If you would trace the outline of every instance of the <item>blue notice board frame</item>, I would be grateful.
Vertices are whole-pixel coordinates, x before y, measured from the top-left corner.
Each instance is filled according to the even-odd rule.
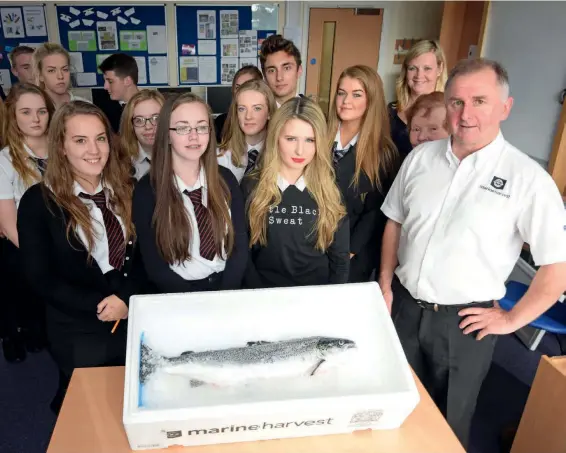
[[[182,5],[176,4],[175,8],[177,43],[177,59],[179,86],[231,86],[232,78],[222,80],[222,43],[220,11],[238,11],[238,31],[252,30],[252,9],[251,5],[244,6],[240,5],[223,5],[219,6],[205,5]],[[216,57],[216,82],[201,82],[194,79],[189,80],[181,62],[183,57]],[[202,53],[199,44],[199,32],[197,11],[215,11],[215,20],[214,24],[216,45],[216,54]],[[228,58],[238,58],[237,69],[242,66],[242,59],[250,63],[255,57],[255,63],[261,70],[258,53],[242,56],[238,51],[238,56]],[[253,30],[257,32],[258,47],[259,51],[261,41],[272,34],[276,34],[277,30]],[[200,72],[200,60],[198,69]]]
[[[167,26],[165,4],[142,5],[138,4],[92,5],[85,4],[66,5],[56,4],[60,41],[62,46],[72,52],[82,52],[83,73],[96,73],[96,83],[77,83],[80,88],[104,87],[104,77],[98,70],[98,66],[102,60],[100,56],[116,53],[125,53],[134,57],[145,58],[145,78],[148,83],[139,83],[140,86],[169,86],[168,75],[166,82],[152,83],[149,73],[151,64],[166,64],[168,69],[167,52],[159,53],[151,53],[147,50],[119,50],[122,46],[121,32],[146,32],[146,49],[148,40],[147,33],[147,26]],[[118,37],[117,48],[100,49],[97,28],[97,22],[109,22],[115,22]],[[71,49],[69,38],[69,32],[84,32],[94,32],[95,46],[87,41],[81,41],[79,48],[74,42]],[[151,60],[155,57],[166,57],[157,59]],[[80,25],[76,25],[76,21],[80,21]],[[121,23],[119,17],[125,23]]]
[[[11,72],[11,64],[9,58],[9,54],[12,49],[20,45],[26,45],[31,44],[35,45],[48,41],[48,32],[46,16],[46,9],[44,3],[32,3],[28,4],[22,3],[16,3],[12,4],[8,3],[0,3],[0,9],[18,9],[20,12],[20,17],[24,20],[23,11],[23,7],[39,7],[43,8],[43,16],[45,20],[45,26],[44,35],[38,36],[28,36],[25,26],[22,24],[21,31],[23,36],[16,38],[5,38],[5,24],[0,17],[0,70],[8,70],[9,71],[10,85],[13,85],[19,81]],[[1,83],[3,86],[7,86],[6,81],[2,80]],[[5,71],[1,73],[6,75]]]

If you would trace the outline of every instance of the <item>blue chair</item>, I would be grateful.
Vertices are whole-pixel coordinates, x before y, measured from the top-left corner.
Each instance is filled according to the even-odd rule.
[[[547,311],[528,325],[540,331],[527,345],[529,349],[534,351],[540,342],[545,332],[557,334],[566,334],[566,303],[557,302]],[[516,281],[509,281],[506,285],[507,290],[505,296],[499,301],[500,307],[509,312],[526,292],[529,286]]]

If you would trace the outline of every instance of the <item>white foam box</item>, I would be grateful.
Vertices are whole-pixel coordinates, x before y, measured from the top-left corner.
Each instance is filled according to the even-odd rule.
[[[393,429],[399,427],[419,403],[419,393],[377,282],[355,284],[179,294],[133,296],[130,301],[123,416],[123,422],[131,448],[139,450],[177,445],[190,446],[345,433],[361,429]],[[187,376],[163,374],[141,385],[139,377],[142,334],[145,343],[165,357],[175,357],[186,351],[198,352],[244,346],[251,341],[276,341],[315,336],[346,338],[356,342],[355,359],[324,373],[295,380],[230,388],[190,387]]]

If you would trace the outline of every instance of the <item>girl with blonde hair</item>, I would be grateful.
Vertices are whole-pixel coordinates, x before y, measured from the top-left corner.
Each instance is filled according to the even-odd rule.
[[[408,51],[402,64],[401,71],[396,82],[396,91],[397,101],[389,104],[389,110],[393,140],[403,158],[412,150],[407,125],[407,112],[419,96],[437,91],[443,92],[447,77],[447,71],[445,55],[438,41],[434,40],[422,40],[417,43]]]
[[[348,277],[349,261],[349,237],[348,220],[334,176],[331,158],[327,148],[326,121],[323,113],[319,106],[309,99],[300,97],[285,102],[276,112],[270,121],[261,172],[256,170],[243,180],[242,185],[246,201],[251,253],[246,276],[246,286],[252,288],[346,283]]]
[[[160,113],[153,153],[150,173],[141,178],[136,187],[133,204],[133,213],[142,256],[149,280],[157,287],[158,291],[166,293],[234,289],[240,288],[247,260],[246,233],[242,193],[236,179],[230,171],[217,163],[216,144],[211,109],[203,100],[193,93],[184,93],[167,99]]]
[[[152,155],[152,151],[155,140],[155,136],[160,112],[165,100],[163,96],[159,91],[155,90],[144,89],[135,94],[126,105],[121,118],[120,127],[120,145],[124,153],[131,158],[132,164],[134,168],[134,176],[138,180],[149,171]]]
[[[59,389],[50,407],[57,413],[60,407],[73,370],[79,367],[110,366],[123,364],[125,359],[126,337],[126,322],[115,323],[128,317],[128,302],[131,295],[143,293],[143,267],[136,253],[135,233],[131,212],[133,182],[128,178],[129,166],[121,157],[113,142],[113,135],[107,118],[97,106],[81,101],[73,101],[60,107],[53,118],[49,133],[50,160],[43,182],[32,187],[23,195],[18,212],[18,231],[26,276],[46,305],[47,332],[51,354],[60,370]]]
[[[7,311],[3,315],[7,327],[7,333],[3,343],[3,350],[6,360],[10,362],[23,361],[26,355],[26,350],[35,352],[42,349],[44,341],[43,324],[40,307],[23,276],[22,258],[17,228],[17,213],[22,196],[27,189],[40,181],[46,166],[48,152],[47,131],[54,109],[52,102],[44,91],[34,85],[24,83],[13,86],[6,101],[6,111],[3,136],[5,147],[0,152],[0,233],[2,245],[3,277],[3,292],[8,303],[4,305]]]
[[[331,154],[336,170],[337,180],[345,203],[349,219],[350,237],[350,269],[349,282],[359,282],[368,281],[374,269],[378,266],[380,245],[386,218],[380,211],[380,207],[399,168],[399,160],[397,151],[391,139],[382,81],[374,69],[367,66],[357,65],[345,69],[340,75],[329,113],[328,136],[331,140],[327,147],[332,148]]]
[[[223,142],[219,145],[218,156],[218,163],[232,171],[239,182],[245,174],[253,170],[259,162],[261,153],[263,149],[269,120],[277,109],[274,95],[264,81],[250,80],[242,85],[236,92],[234,99],[231,105],[229,115],[234,121],[229,121],[230,127],[226,132]]]
[[[82,97],[76,96],[70,91],[71,87],[71,62],[69,52],[58,44],[54,43],[46,42],[36,48],[32,56],[33,76],[36,85],[45,90],[52,100],[56,108],[68,102],[75,100],[88,101]]]

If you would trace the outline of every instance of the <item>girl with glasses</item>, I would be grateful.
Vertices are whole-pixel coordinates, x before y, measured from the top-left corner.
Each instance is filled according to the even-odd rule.
[[[73,370],[80,367],[111,366],[123,364],[125,359],[128,304],[131,295],[141,293],[145,279],[137,248],[131,213],[133,182],[128,176],[129,167],[113,143],[113,136],[108,119],[98,107],[86,102],[74,101],[59,107],[53,119],[49,133],[49,162],[43,182],[32,187],[23,195],[18,212],[18,230],[26,275],[46,304],[47,333],[51,353],[60,371],[59,389],[51,407],[57,414]],[[123,320],[117,327],[114,323]]]
[[[120,144],[123,152],[131,159],[134,169],[134,176],[138,180],[149,171],[159,115],[164,102],[164,98],[162,94],[156,90],[151,90],[146,89],[140,91],[133,96],[127,104],[121,117],[120,130]]]
[[[217,165],[216,144],[211,110],[203,100],[190,92],[166,99],[159,118],[150,171],[139,182],[135,189],[133,205],[133,215],[143,260],[149,279],[162,293],[201,291],[239,288],[244,274],[247,258],[247,239],[245,227],[243,200],[237,180],[229,170]]]
[[[254,169],[259,162],[260,154],[263,150],[269,119],[277,109],[274,95],[265,82],[253,80],[245,83],[237,89],[234,100],[231,105],[229,115],[235,120],[229,122],[229,128],[226,132],[224,140],[219,146],[218,157],[218,163],[231,170],[239,182],[247,174]]]
[[[27,189],[40,181],[46,167],[48,152],[47,130],[55,108],[48,95],[34,84],[16,84],[11,90],[6,102],[6,114],[3,137],[6,147],[0,151],[0,235],[2,239],[3,289],[7,302],[5,306],[7,310],[2,316],[6,325],[6,337],[3,343],[3,350],[6,361],[13,362],[24,360],[26,356],[26,345],[28,351],[39,351],[43,343],[41,308],[33,295],[29,293],[29,286],[24,280],[23,275],[17,227],[17,212],[22,196]]]
[[[251,288],[335,284],[344,283],[348,280],[349,257],[349,237],[348,220],[334,177],[331,158],[327,148],[326,121],[323,112],[317,104],[306,98],[295,98],[283,104],[275,113],[270,123],[261,172],[253,172],[244,178],[242,185],[246,199],[247,217],[249,228],[251,255],[246,274],[246,286]]]

